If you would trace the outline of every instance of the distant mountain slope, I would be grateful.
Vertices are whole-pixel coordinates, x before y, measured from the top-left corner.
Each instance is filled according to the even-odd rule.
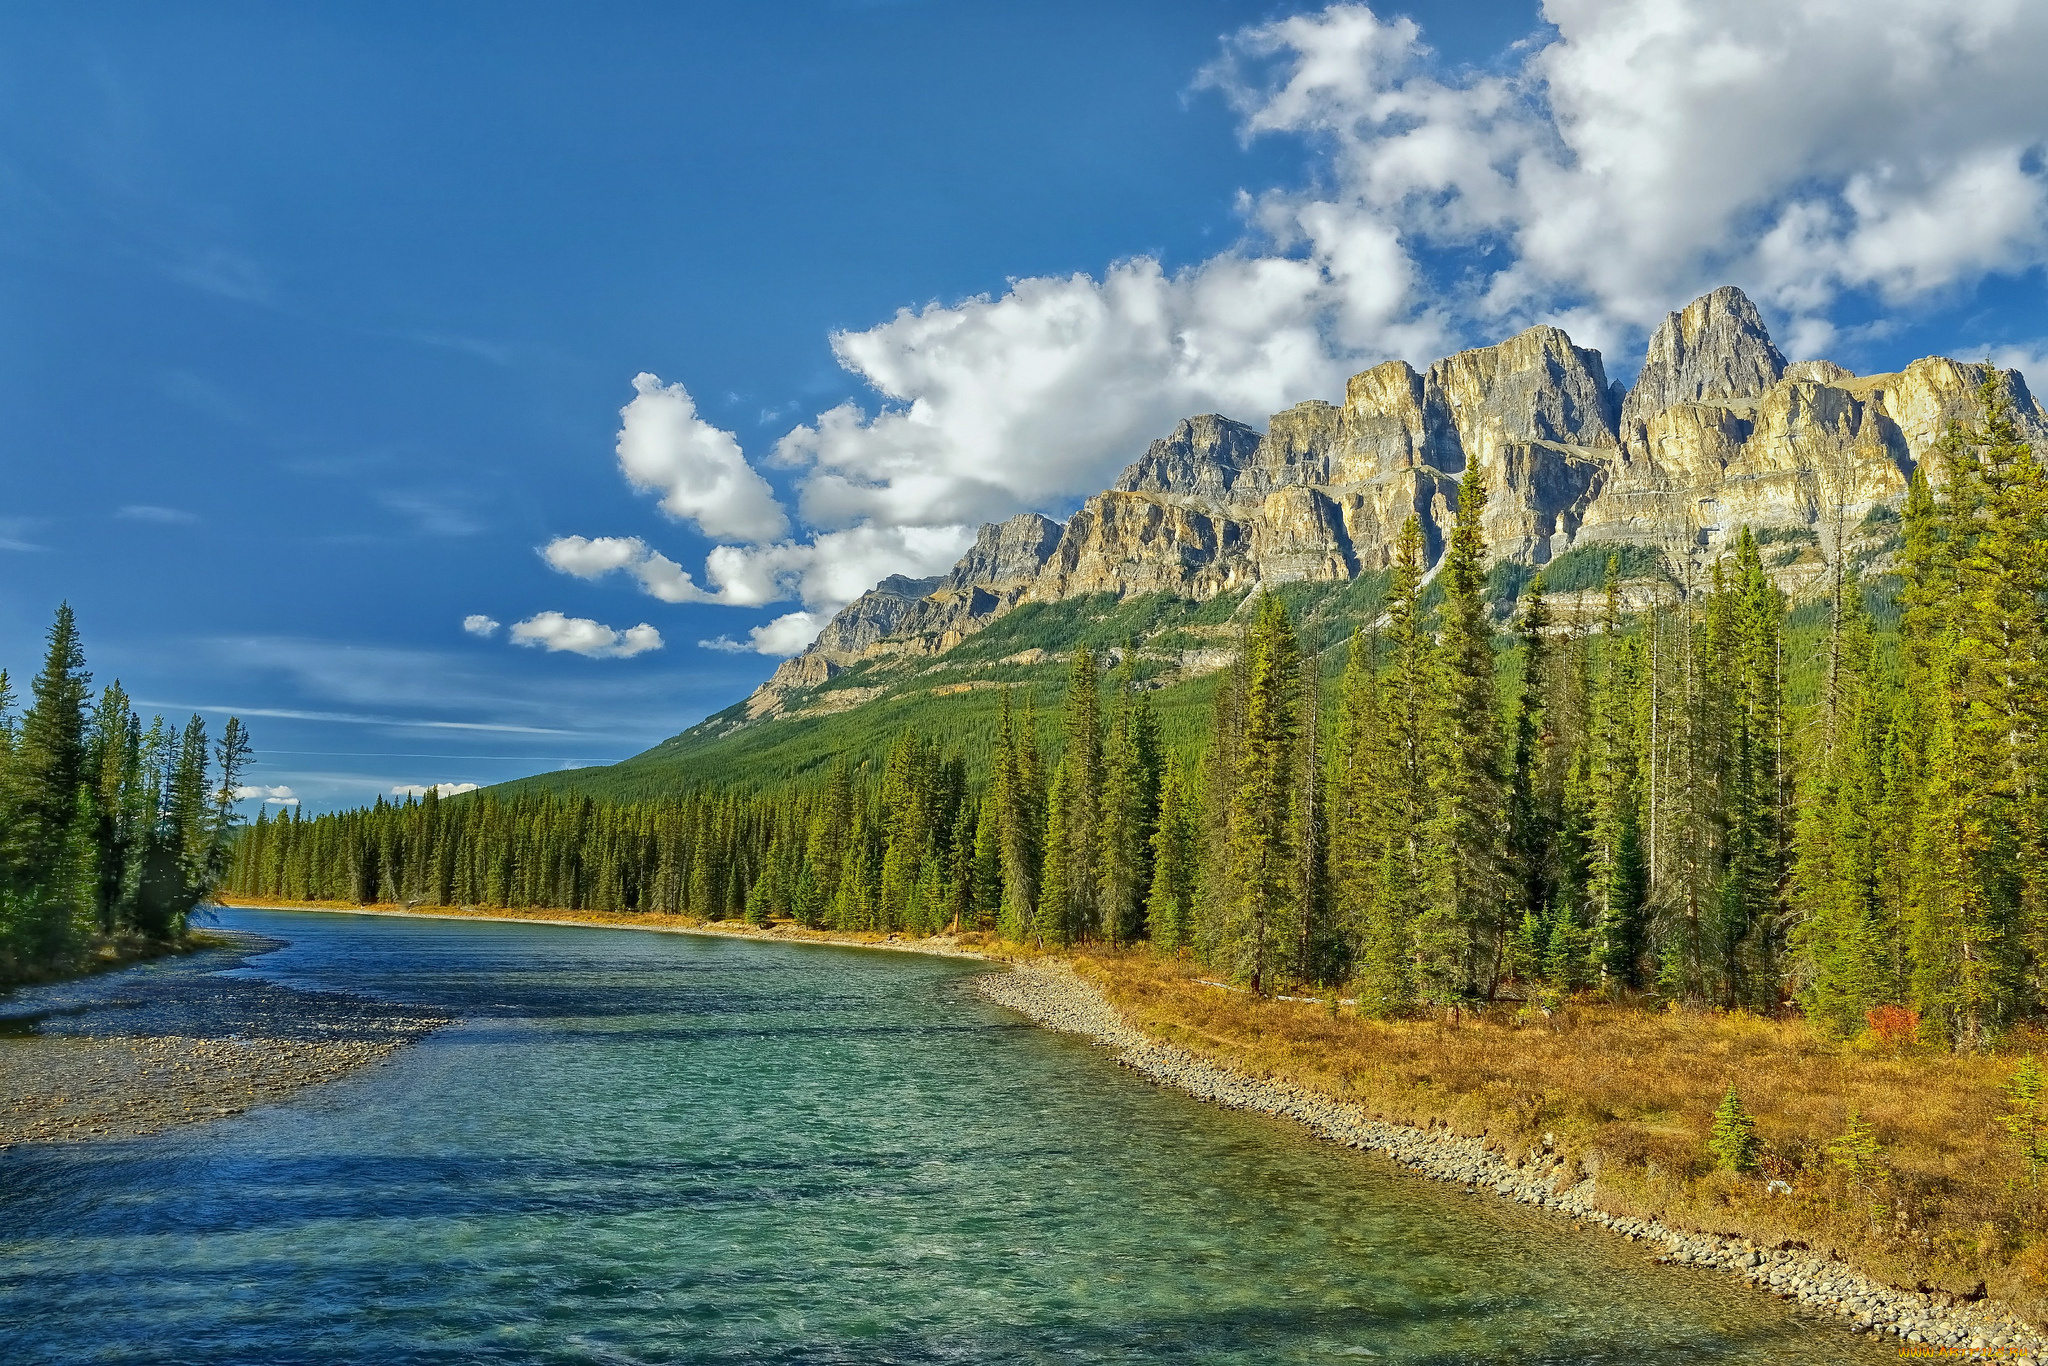
[[[1437,361],[1423,373],[1394,360],[1352,377],[1341,405],[1311,400],[1270,418],[1265,432],[1213,413],[1185,419],[1063,523],[1032,512],[987,527],[950,573],[934,580],[887,579],[847,607],[750,697],[625,764],[526,781],[557,787],[644,793],[707,780],[742,781],[804,771],[834,752],[867,753],[906,723],[970,744],[993,723],[996,684],[1023,683],[1056,694],[1059,657],[1083,641],[1109,647],[1132,639],[1170,725],[1193,724],[1207,674],[1228,661],[1237,630],[1232,615],[1254,589],[1285,586],[1327,644],[1371,618],[1401,524],[1415,516],[1433,565],[1455,520],[1458,477],[1475,462],[1489,489],[1483,524],[1504,598],[1541,565],[1568,615],[1574,595],[1596,586],[1610,552],[1624,551],[1633,595],[1676,594],[1746,524],[1774,543],[1769,560],[1794,596],[1816,585],[1838,525],[1846,548],[1867,562],[1882,562],[1896,530],[1888,516],[1952,419],[1973,417],[1986,366],[1928,357],[1896,373],[1858,377],[1826,360],[1787,364],[1744,293],[1724,286],[1666,317],[1631,390],[1608,382],[1601,356],[1548,325]],[[2029,436],[2048,439],[2048,417],[2015,370],[1994,374]]]

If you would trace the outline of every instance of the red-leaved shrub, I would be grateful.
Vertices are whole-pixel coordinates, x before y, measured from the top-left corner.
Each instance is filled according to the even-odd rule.
[[[1916,1037],[1920,1021],[1920,1012],[1896,1005],[1882,1005],[1869,1010],[1866,1017],[1869,1027],[1880,1043],[1886,1046],[1896,1046],[1913,1041]]]

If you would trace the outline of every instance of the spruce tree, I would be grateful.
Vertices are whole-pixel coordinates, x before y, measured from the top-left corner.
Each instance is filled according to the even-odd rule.
[[[1459,489],[1458,518],[1440,573],[1445,593],[1441,615],[1440,698],[1432,787],[1435,810],[1430,822],[1427,892],[1415,930],[1421,972],[1433,997],[1446,1001],[1495,990],[1503,963],[1510,901],[1502,817],[1507,805],[1502,776],[1502,733],[1495,692],[1495,663],[1485,589],[1485,546],[1481,526],[1487,491],[1476,461],[1469,463]]]
[[[1152,841],[1152,878],[1146,902],[1147,932],[1155,950],[1171,955],[1191,945],[1191,918],[1199,865],[1200,817],[1190,774],[1177,753],[1167,758],[1161,789],[1158,822]]]
[[[1242,736],[1236,786],[1231,803],[1228,854],[1231,902],[1225,908],[1218,953],[1227,970],[1256,994],[1272,994],[1300,966],[1294,955],[1300,936],[1297,884],[1299,827],[1300,657],[1291,621],[1279,599],[1264,594],[1247,643]]]
[[[1013,716],[1010,694],[1004,691],[991,789],[1001,853],[1001,903],[998,929],[1004,938],[1020,942],[1032,934],[1038,913],[1042,839],[1042,803],[1033,713],[1028,701],[1022,718]]]
[[[1127,644],[1122,664],[1114,677],[1115,711],[1103,750],[1099,853],[1097,858],[1098,896],[1105,938],[1114,945],[1131,944],[1144,935],[1144,903],[1151,879],[1151,841],[1157,814],[1159,778],[1156,727],[1146,695],[1135,686],[1135,648]]]
[[[1418,520],[1411,515],[1400,533],[1388,596],[1386,641],[1388,654],[1383,679],[1375,685],[1381,724],[1365,732],[1359,818],[1368,823],[1359,859],[1372,858],[1370,873],[1362,861],[1354,865],[1352,887],[1361,898],[1355,982],[1362,1011],[1387,1018],[1412,1009],[1419,988],[1414,925],[1421,909],[1430,859],[1429,844],[1439,689],[1437,652],[1422,612],[1423,545]]]
[[[1066,864],[1060,873],[1066,899],[1063,914],[1067,939],[1096,937],[1104,932],[1099,890],[1098,859],[1102,842],[1103,760],[1097,668],[1093,652],[1083,645],[1071,657],[1063,710],[1063,747],[1058,778],[1063,794],[1061,845],[1055,846],[1048,820],[1047,859],[1063,858]]]

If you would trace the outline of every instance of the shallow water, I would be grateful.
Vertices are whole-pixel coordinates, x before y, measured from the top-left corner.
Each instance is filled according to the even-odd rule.
[[[1137,1080],[1089,1044],[1037,1030],[971,993],[976,964],[899,954],[573,928],[234,910],[221,923],[290,942],[252,965],[272,981],[429,1003],[461,1018],[390,1064],[225,1122],[139,1141],[0,1153],[0,1355],[10,1362],[1298,1362],[1847,1363],[1895,1360],[1895,1353],[1707,1272],[1652,1266],[1641,1247],[1402,1173],[1387,1162],[1315,1142],[1282,1121],[1221,1111]]]

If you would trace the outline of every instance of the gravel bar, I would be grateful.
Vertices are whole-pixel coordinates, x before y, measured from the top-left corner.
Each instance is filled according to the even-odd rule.
[[[235,1114],[382,1061],[452,1018],[427,1009],[329,992],[298,990],[231,973],[256,955],[282,947],[282,942],[239,932],[214,931],[206,948],[119,971],[0,994],[0,1151],[17,1144],[131,1138]]]
[[[1376,1120],[1362,1108],[1290,1083],[1253,1078],[1152,1038],[1127,1022],[1099,991],[1061,961],[1019,963],[1010,971],[976,979],[981,994],[1054,1030],[1081,1035],[1117,1052],[1119,1063],[1154,1081],[1229,1108],[1257,1111],[1296,1120],[1320,1137],[1352,1148],[1380,1152],[1422,1175],[1535,1205],[1661,1249],[1659,1261],[1731,1272],[1772,1293],[1845,1320],[1850,1332],[1892,1334],[1908,1345],[2035,1366],[2048,1362],[2048,1338],[1989,1301],[1968,1302],[1951,1295],[1902,1289],[1864,1277],[1844,1263],[1796,1245],[1770,1246],[1670,1227],[1655,1219],[1613,1215],[1596,1207],[1594,1182],[1563,1154],[1538,1145],[1525,1153],[1497,1154],[1476,1138]]]

